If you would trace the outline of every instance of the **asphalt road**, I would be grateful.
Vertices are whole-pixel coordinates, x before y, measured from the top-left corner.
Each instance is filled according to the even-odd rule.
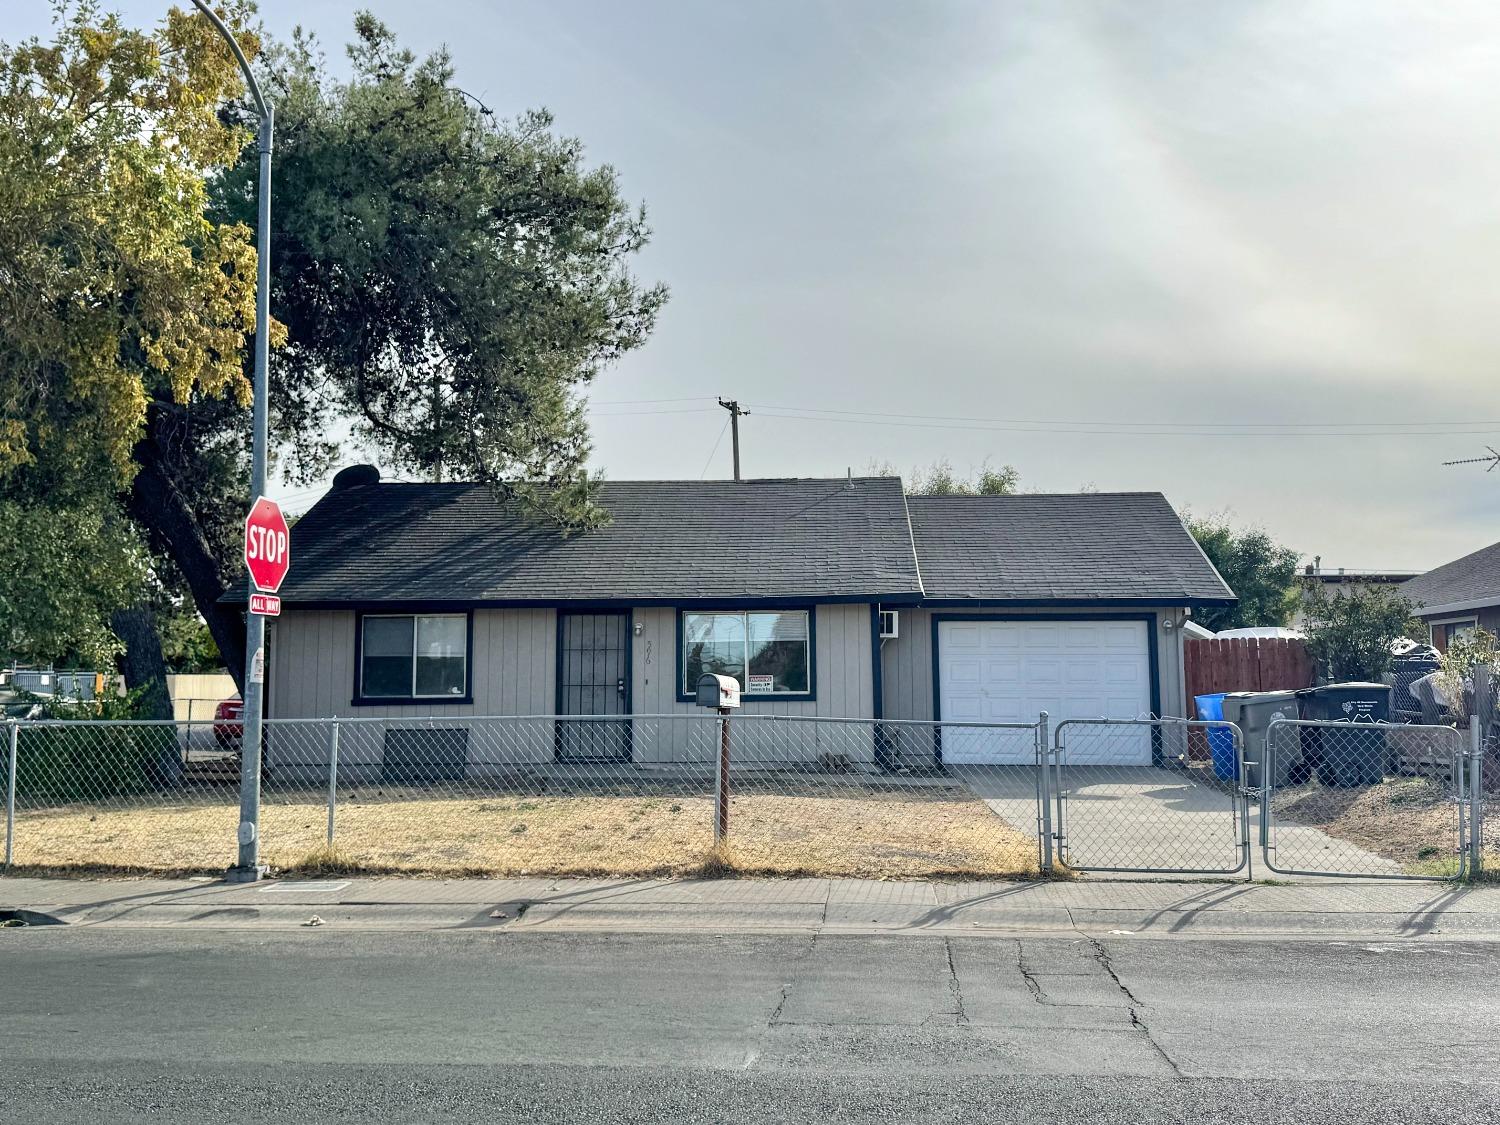
[[[1500,944],[1458,941],[1347,942],[1105,938],[580,935],[576,934],[191,931],[42,927],[0,932],[0,1120],[33,1122],[112,1121],[773,1122],[1008,1121],[1485,1122],[1500,1114]]]

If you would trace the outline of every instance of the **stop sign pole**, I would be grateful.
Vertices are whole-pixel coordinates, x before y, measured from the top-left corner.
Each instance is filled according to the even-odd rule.
[[[252,406],[252,501],[262,497],[265,490],[268,437],[268,397],[271,163],[274,128],[274,107],[265,100],[254,73],[237,41],[206,0],[192,1],[227,43],[240,68],[260,116],[258,134],[259,180],[258,184],[256,318]],[[247,619],[244,703],[241,748],[241,818],[238,833],[238,862],[225,873],[230,881],[255,881],[267,871],[259,862],[258,819],[260,799],[260,760],[263,704],[264,616],[250,612]]]
[[[245,520],[244,560],[252,586],[247,623],[247,652],[241,746],[241,818],[238,831],[238,864],[230,869],[229,880],[239,882],[254,881],[265,875],[266,867],[260,863],[258,833],[265,660],[264,653],[265,618],[268,613],[279,612],[279,599],[275,597],[290,567],[289,528],[278,504],[258,494]]]

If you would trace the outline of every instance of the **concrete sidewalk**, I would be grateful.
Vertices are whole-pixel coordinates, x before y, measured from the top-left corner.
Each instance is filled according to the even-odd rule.
[[[580,880],[546,879],[444,880],[361,878],[232,885],[215,880],[82,880],[0,878],[0,915],[36,925],[54,921],[72,926],[186,927],[202,929],[291,929],[306,926],[316,915],[320,925],[359,929],[436,930],[504,929],[516,932],[787,932],[913,934],[1083,933],[1092,935],[1407,938],[1419,937],[1500,938],[1500,888],[1415,883],[1335,882],[1296,885],[1127,882],[896,882],[816,879],[779,880]]]

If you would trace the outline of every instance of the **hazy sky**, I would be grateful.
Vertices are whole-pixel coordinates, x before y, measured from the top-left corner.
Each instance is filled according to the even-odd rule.
[[[746,475],[828,475],[886,460],[902,469],[946,456],[962,471],[988,460],[1016,465],[1029,488],[1157,489],[1195,513],[1227,509],[1331,567],[1426,568],[1500,538],[1500,473],[1440,464],[1500,444],[1500,134],[1500,5],[1484,2],[1086,3],[535,3],[374,0],[370,7],[418,52],[448,44],[462,85],[505,114],[544,105],[649,208],[656,236],[637,267],[674,291],[653,340],[595,386],[597,462],[614,478],[728,476],[729,450],[713,395],[736,396],[754,412],[741,423]],[[340,60],[351,8],[344,2],[265,0],[261,13],[274,34],[301,22]],[[48,27],[45,0],[9,0],[2,35],[10,42]],[[126,0],[116,6],[144,22],[166,5]]]

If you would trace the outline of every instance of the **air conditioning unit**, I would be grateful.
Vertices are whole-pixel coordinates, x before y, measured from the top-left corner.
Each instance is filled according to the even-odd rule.
[[[879,639],[893,639],[899,637],[899,610],[879,610]]]

